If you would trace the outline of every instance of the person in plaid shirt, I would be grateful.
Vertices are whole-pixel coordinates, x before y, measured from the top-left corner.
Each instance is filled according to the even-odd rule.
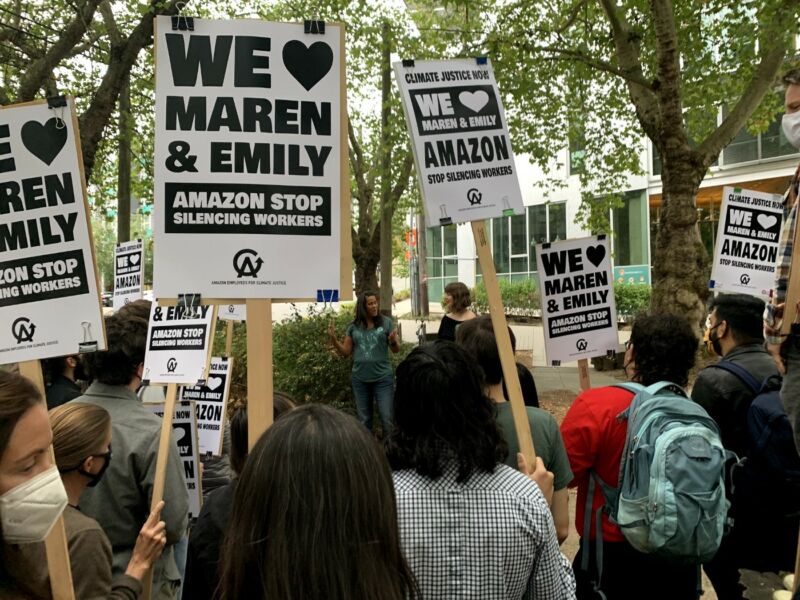
[[[764,330],[767,348],[775,360],[779,370],[784,376],[781,394],[781,398],[795,432],[795,444],[800,452],[800,336],[795,323],[792,335],[781,335],[781,329],[784,306],[787,301],[797,303],[800,299],[786,297],[789,277],[792,267],[792,256],[797,227],[798,197],[798,182],[800,178],[800,165],[796,171],[784,196],[784,219],[779,242],[778,260],[776,267],[775,283],[771,301],[766,308],[764,317]],[[800,69],[794,69],[784,74],[783,81],[786,88],[785,95],[785,112],[782,123],[782,127],[787,140],[796,148],[800,149]]]
[[[570,564],[560,552],[552,516],[539,486],[528,475],[503,464],[508,449],[495,420],[492,402],[484,393],[483,373],[475,360],[466,350],[450,342],[440,340],[417,348],[398,366],[395,398],[395,425],[386,442],[387,455],[393,471],[402,549],[425,600],[443,599],[506,600],[518,599],[557,600],[575,598],[575,580]]]

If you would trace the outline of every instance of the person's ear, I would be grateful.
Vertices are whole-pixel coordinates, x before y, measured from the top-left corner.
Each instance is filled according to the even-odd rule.
[[[88,473],[92,473],[92,468],[94,461],[94,456],[87,456],[81,464],[80,469]]]
[[[144,365],[143,361],[141,364],[140,362],[136,369],[136,376],[141,380],[143,379]]]

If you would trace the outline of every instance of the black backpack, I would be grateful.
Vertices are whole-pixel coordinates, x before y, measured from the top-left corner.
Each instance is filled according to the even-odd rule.
[[[795,445],[793,431],[780,396],[780,377],[773,376],[760,383],[744,368],[732,362],[723,360],[714,365],[735,375],[753,391],[754,398],[748,410],[746,427],[748,442],[748,453],[738,463],[733,479],[733,493],[734,505],[743,509],[760,505],[760,513],[764,508],[763,500],[766,494],[770,499],[770,508],[785,517],[797,517],[800,513],[800,456]]]

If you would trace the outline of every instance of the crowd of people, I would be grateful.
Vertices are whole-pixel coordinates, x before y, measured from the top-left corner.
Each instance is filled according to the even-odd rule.
[[[798,174],[786,195],[778,279],[771,303],[740,294],[716,295],[709,305],[704,344],[719,360],[700,371],[686,395],[699,344],[695,326],[680,315],[647,315],[636,318],[625,346],[624,369],[628,383],[585,390],[575,398],[561,424],[539,406],[535,385],[523,385],[527,417],[538,456],[530,465],[519,447],[492,321],[471,311],[470,291],[461,283],[447,285],[440,340],[415,347],[394,370],[389,355],[401,349],[393,320],[380,314],[377,294],[365,291],[357,300],[354,319],[341,338],[332,324],[327,335],[336,353],[352,359],[352,388],[358,419],[324,405],[324,397],[303,404],[277,391],[273,398],[275,423],[248,449],[247,406],[238,406],[227,421],[223,457],[203,474],[212,480],[199,516],[190,523],[184,473],[175,438],[167,454],[164,499],[151,511],[162,422],[140,402],[150,302],[137,300],[106,319],[106,351],[48,361],[47,404],[32,382],[9,369],[0,372],[0,598],[51,598],[44,540],[62,515],[77,599],[139,599],[152,573],[152,598],[220,599],[505,599],[634,598],[692,600],[702,594],[700,568],[706,571],[720,600],[744,598],[739,570],[792,571],[800,522],[800,376],[800,325],[781,333],[797,212]],[[787,119],[800,112],[800,71],[787,77]],[[559,548],[573,524],[582,541],[572,564]],[[652,496],[630,497],[631,489],[646,489],[649,481],[661,486]],[[576,519],[570,523],[569,487],[577,488]],[[380,436],[373,433],[373,404],[379,406]],[[632,428],[642,414],[653,414],[635,433]],[[651,480],[631,481],[631,475],[650,472]],[[691,476],[670,480],[670,468]],[[691,515],[693,519],[671,520],[664,515]],[[669,450],[660,469],[654,458]]]

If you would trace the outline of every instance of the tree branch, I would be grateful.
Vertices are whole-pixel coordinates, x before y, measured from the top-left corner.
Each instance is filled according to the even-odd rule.
[[[53,70],[70,52],[78,43],[86,32],[88,25],[92,20],[100,0],[86,0],[82,8],[78,10],[74,19],[66,26],[58,39],[42,58],[34,61],[27,70],[20,84],[18,97],[21,102],[33,100],[38,92],[46,83]]]
[[[770,89],[783,62],[786,52],[786,45],[780,35],[761,36],[761,59],[754,73],[743,94],[723,121],[699,146],[698,152],[702,157],[705,164],[710,165],[724,148],[746,124],[748,118],[761,102],[765,93]],[[786,16],[786,4],[783,10],[776,11],[775,19],[772,24],[772,29],[777,29],[782,18]]]
[[[616,52],[617,61],[622,71],[632,76],[646,80],[643,71],[638,43],[638,37],[633,35],[624,17],[619,11],[614,0],[600,0],[610,26]],[[660,146],[660,119],[657,98],[652,90],[628,81],[628,89],[636,111],[637,117],[645,132],[656,145]]]
[[[171,0],[164,6],[161,0],[151,0],[149,8],[145,11],[136,27],[120,46],[112,46],[108,68],[88,108],[79,118],[84,165],[87,180],[89,180],[93,169],[96,152],[104,130],[115,108],[122,87],[132,66],[136,61],[141,50],[152,42],[154,22],[154,17],[158,15],[174,15],[178,12],[176,6],[181,0]]]
[[[606,61],[590,56],[574,48],[561,48],[549,46],[539,47],[527,47],[531,52],[542,51],[552,53],[558,55],[553,57],[544,57],[544,60],[563,60],[561,59],[578,61],[598,70],[604,71],[619,77],[630,83],[637,85],[649,90],[653,90],[653,84],[644,78],[641,72],[630,72],[619,68]]]
[[[563,24],[557,27],[553,32],[557,34],[562,34],[568,30],[575,22],[580,14],[580,10],[587,4],[587,0],[578,0],[575,4],[569,11],[566,19]]]
[[[108,34],[111,41],[112,45],[120,45],[123,41],[123,39],[115,19],[109,0],[102,0],[98,7]]]
[[[661,128],[673,131],[685,131],[681,97],[681,74],[677,32],[675,24],[675,16],[671,0],[650,0],[653,27],[655,33],[658,87],[656,91],[659,100],[661,123]],[[678,140],[688,148],[688,139],[686,135],[670,136],[670,140]]]

